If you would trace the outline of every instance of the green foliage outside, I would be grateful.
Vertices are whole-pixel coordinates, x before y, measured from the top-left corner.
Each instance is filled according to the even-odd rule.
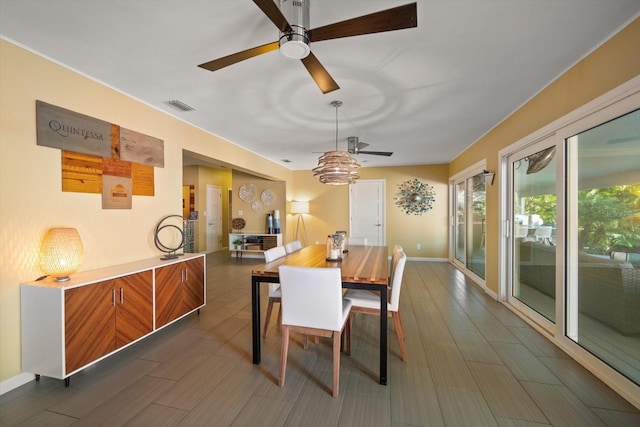
[[[579,246],[583,251],[593,254],[609,254],[612,249],[623,251],[625,247],[640,247],[640,184],[636,184],[578,191]],[[540,215],[546,225],[555,222],[556,196],[552,194],[529,197],[525,199],[525,209],[527,213]]]

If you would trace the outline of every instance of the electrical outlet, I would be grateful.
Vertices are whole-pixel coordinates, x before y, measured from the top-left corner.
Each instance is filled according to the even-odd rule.
[[[239,215],[237,216],[242,216],[243,215],[243,211],[242,210],[238,210],[237,214]]]
[[[420,250],[421,249],[421,245],[419,242],[416,246],[416,249]]]

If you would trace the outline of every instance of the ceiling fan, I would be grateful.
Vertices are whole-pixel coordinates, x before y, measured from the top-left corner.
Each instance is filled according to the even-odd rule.
[[[279,0],[280,8],[271,0],[252,0],[262,11],[280,30],[279,40],[239,52],[198,65],[200,67],[211,71],[215,71],[253,57],[278,49],[285,56],[295,59],[300,59],[312,78],[323,93],[327,93],[339,89],[338,85],[311,51],[309,46],[310,42],[316,42],[334,39],[417,27],[417,3],[412,3],[309,30],[309,0]]]
[[[359,142],[359,137],[352,136],[347,138],[348,144],[348,152],[355,155],[362,154],[385,156],[390,157],[394,152],[378,151],[363,151],[362,148],[366,148],[369,144],[363,142]]]

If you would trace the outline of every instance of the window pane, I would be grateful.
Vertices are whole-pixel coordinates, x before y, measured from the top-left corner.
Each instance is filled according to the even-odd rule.
[[[569,239],[567,266],[567,335],[582,346],[635,382],[640,384],[640,109],[577,135],[567,140],[568,151],[574,158],[568,157],[571,176],[576,182],[570,186]]]
[[[456,243],[455,256],[458,261],[465,263],[465,186],[463,182],[456,185],[456,225],[455,229],[456,237]]]
[[[471,197],[467,209],[469,221],[469,225],[467,229],[467,239],[466,243],[467,249],[467,268],[483,279],[485,278],[485,227],[486,199],[484,175],[481,173],[467,180],[468,193]]]
[[[512,163],[514,188],[513,200],[514,224],[513,234],[514,238],[514,265],[513,296],[549,320],[555,322],[556,278],[556,250],[555,241],[556,219],[556,197],[555,193],[556,175],[555,145],[516,161]]]

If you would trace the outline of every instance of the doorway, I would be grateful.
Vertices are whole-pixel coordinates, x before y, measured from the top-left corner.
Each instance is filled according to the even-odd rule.
[[[221,250],[222,246],[222,192],[221,187],[208,184],[206,186],[206,210],[205,214],[206,218],[206,252],[213,252]]]
[[[385,245],[386,237],[385,214],[384,206],[385,194],[385,180],[359,180],[357,184],[350,186],[350,232],[349,236],[356,237],[366,237],[368,245]]]

